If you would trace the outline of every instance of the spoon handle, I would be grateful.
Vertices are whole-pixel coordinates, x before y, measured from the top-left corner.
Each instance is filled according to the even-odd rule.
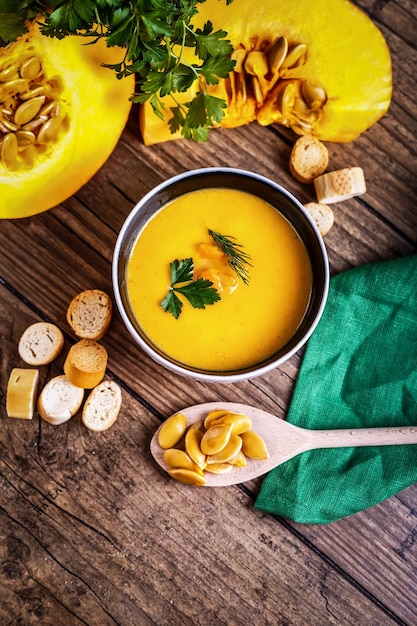
[[[412,444],[417,444],[417,426],[405,426],[401,427],[389,427],[346,429],[324,430],[311,430],[306,449],[341,447],[376,446]]]

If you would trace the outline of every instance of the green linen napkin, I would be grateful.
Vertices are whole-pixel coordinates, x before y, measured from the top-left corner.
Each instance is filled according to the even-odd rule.
[[[331,279],[328,300],[324,313],[306,348],[287,416],[288,422],[310,429],[417,425],[417,255],[407,257],[365,266],[344,272]],[[255,508],[303,523],[324,524],[348,516],[372,506],[417,481],[417,445],[396,445],[314,450],[303,453],[271,471],[265,478],[255,503]]]

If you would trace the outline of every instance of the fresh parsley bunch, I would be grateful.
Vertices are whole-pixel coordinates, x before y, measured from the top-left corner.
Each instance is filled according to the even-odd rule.
[[[191,22],[198,11],[198,4],[206,0],[58,0],[49,2],[18,0],[0,0],[0,38],[5,42],[12,41],[27,30],[25,20],[33,20],[37,14],[43,14],[45,21],[41,31],[46,35],[61,38],[71,34],[76,34],[97,39],[105,38],[108,46],[119,46],[125,49],[125,56],[119,64],[106,66],[116,72],[118,79],[133,73],[137,78],[137,89],[131,100],[137,103],[150,102],[156,115],[164,119],[164,105],[160,98],[169,94],[173,99],[172,116],[169,122],[171,133],[180,129],[184,137],[202,141],[207,140],[210,126],[221,121],[226,107],[226,101],[207,94],[206,85],[217,84],[220,78],[226,78],[235,65],[231,57],[232,47],[224,30],[213,31],[212,22],[207,22],[202,29],[195,29]],[[195,81],[199,81],[196,96],[188,103],[179,103],[176,94],[187,90]],[[191,64],[184,59],[184,51],[192,47],[199,61]],[[233,0],[223,0],[228,4]]]

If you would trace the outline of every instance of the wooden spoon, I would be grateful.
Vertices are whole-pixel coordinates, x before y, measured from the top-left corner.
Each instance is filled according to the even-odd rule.
[[[264,440],[270,457],[265,460],[253,460],[248,458],[246,467],[235,467],[228,474],[212,474],[205,472],[207,480],[206,486],[225,486],[243,483],[262,475],[288,460],[305,451],[320,448],[330,448],[410,444],[417,444],[417,426],[364,428],[355,429],[310,430],[293,425],[263,410],[239,403],[218,402],[195,405],[178,412],[187,416],[187,426],[199,421],[203,421],[209,412],[215,409],[223,409],[231,412],[242,413],[252,420],[252,430],[256,431]],[[163,459],[163,450],[158,443],[158,435],[161,425],[152,438],[150,445],[151,452],[155,460],[166,472],[169,468]]]

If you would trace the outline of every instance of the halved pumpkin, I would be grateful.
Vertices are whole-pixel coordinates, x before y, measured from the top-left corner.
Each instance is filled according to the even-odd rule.
[[[0,218],[19,218],[33,215],[54,207],[72,195],[92,177],[110,156],[126,124],[131,107],[129,98],[134,91],[134,76],[119,81],[112,70],[102,67],[102,63],[115,63],[121,60],[122,50],[114,48],[109,49],[103,40],[88,46],[82,37],[69,36],[61,40],[43,36],[35,22],[27,33],[0,51]]]
[[[372,21],[349,0],[234,0],[228,7],[223,0],[208,0],[200,6],[192,24],[201,28],[206,21],[212,21],[215,30],[225,29],[234,48],[235,71],[216,86],[207,86],[207,92],[227,100],[227,111],[219,126],[226,127],[240,126],[256,120],[263,125],[277,123],[291,127],[298,134],[311,134],[323,141],[345,142],[352,141],[382,117],[389,107],[392,91],[392,74],[390,53],[383,35]],[[145,104],[141,111],[141,130],[146,144],[178,138],[180,134],[171,135],[165,120],[157,122],[149,104]],[[170,97],[165,97],[168,110]]]

